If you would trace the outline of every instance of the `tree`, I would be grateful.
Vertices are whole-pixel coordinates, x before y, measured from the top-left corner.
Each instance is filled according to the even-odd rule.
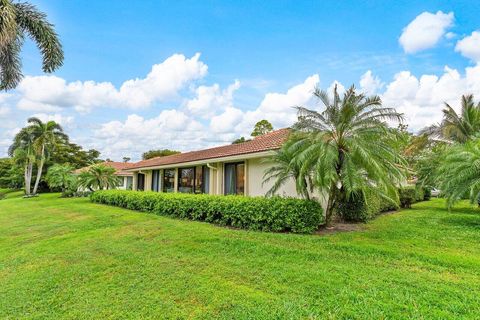
[[[468,141],[464,144],[458,144],[451,147],[446,151],[441,165],[438,172],[438,182],[442,191],[447,198],[447,205],[449,209],[459,200],[467,196],[472,203],[477,202],[480,206],[480,138]]]
[[[291,179],[295,181],[296,190],[299,195],[306,199],[310,199],[310,192],[312,192],[313,185],[311,177],[308,173],[302,172],[300,164],[294,160],[295,154],[293,151],[292,145],[295,143],[295,139],[290,139],[270,158],[266,160],[272,164],[269,167],[265,172],[264,177],[263,184],[273,181],[274,182],[272,186],[269,190],[266,195],[269,196],[275,195],[281,187]]]
[[[35,41],[41,53],[43,60],[42,68],[44,72],[52,72],[62,65],[64,57],[62,47],[52,24],[47,21],[45,14],[37,10],[35,6],[27,3],[14,3],[10,0],[0,0],[0,7],[1,14],[0,25],[0,90],[6,90],[15,88],[20,81],[22,77],[20,53],[26,35]]]
[[[242,137],[239,138],[233,141],[232,144],[236,144],[243,143],[249,141],[251,141],[251,139],[244,139],[246,138],[242,136]]]
[[[7,188],[18,189],[23,186],[23,172],[22,167],[15,164],[13,158],[4,158],[0,160],[0,188]]]
[[[251,134],[252,137],[255,137],[266,134],[267,133],[273,131],[273,127],[271,123],[268,121],[264,119],[265,120],[258,121],[255,125],[253,130]]]
[[[36,159],[35,156],[35,149],[34,147],[35,135],[32,127],[28,126],[29,127],[22,128],[15,136],[12,145],[9,147],[8,152],[9,156],[13,158],[15,164],[21,166],[24,172],[24,183],[26,197],[31,195],[31,182],[33,171],[33,167]]]
[[[475,104],[473,95],[464,95],[461,99],[461,110],[459,115],[449,104],[445,103],[445,107],[443,110],[443,118],[442,122],[423,129],[420,133],[424,133],[433,138],[439,138],[446,141],[464,143],[480,132],[480,103]]]
[[[119,184],[119,180],[115,174],[115,169],[111,167],[100,164],[89,167],[87,171],[81,173],[78,177],[78,183],[79,187],[91,190],[89,191],[108,189],[115,189]]]
[[[100,152],[96,150],[92,149],[88,150],[84,150],[80,145],[75,144],[68,141],[59,141],[55,148],[51,152],[46,166],[50,166],[54,164],[63,164],[67,163],[72,165],[76,169],[83,168],[96,163],[103,162],[99,158]]]
[[[123,162],[126,163],[130,161],[132,159],[129,157],[123,157]]]
[[[146,152],[142,154],[142,159],[145,160],[152,159],[150,158],[160,157],[172,155],[180,153],[181,152],[177,151],[166,149],[161,149],[157,150],[151,150]]]
[[[314,186],[321,192],[328,196],[326,211],[326,224],[330,224],[334,215],[338,210],[338,205],[354,196],[363,195],[373,191],[383,198],[391,200],[398,199],[397,187],[400,183],[405,181],[405,169],[406,162],[394,147],[397,136],[387,125],[386,120],[402,122],[403,117],[392,108],[383,107],[381,100],[378,96],[367,97],[363,94],[357,94],[353,85],[341,98],[335,86],[332,99],[325,91],[315,89],[314,96],[322,102],[326,108],[322,113],[302,107],[297,107],[298,113],[298,120],[293,127],[294,133],[292,137],[296,140],[291,147],[295,155],[292,161],[301,168],[300,176],[311,175]]]
[[[75,186],[76,182],[76,177],[72,173],[74,169],[72,165],[66,164],[56,164],[51,167],[48,170],[46,177],[47,182],[50,188],[61,188],[62,196],[65,196],[67,190]]]
[[[33,194],[36,194],[43,170],[48,151],[50,151],[58,145],[60,141],[68,141],[68,136],[64,134],[61,126],[54,121],[42,122],[39,118],[33,117],[28,119],[28,123],[29,123],[35,137],[34,143],[34,147],[38,158],[37,163],[37,174],[33,190]]]

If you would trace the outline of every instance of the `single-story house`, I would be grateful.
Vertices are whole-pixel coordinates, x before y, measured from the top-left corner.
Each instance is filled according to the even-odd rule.
[[[95,165],[101,164],[115,169],[115,174],[119,180],[119,184],[118,189],[129,190],[127,189],[132,189],[133,183],[133,173],[125,170],[129,168],[134,164],[127,162],[120,162],[106,161]],[[83,172],[88,170],[91,166],[81,168],[74,171],[74,174],[79,174]]]
[[[253,196],[264,196],[274,182],[263,184],[265,170],[271,165],[266,161],[286,140],[290,132],[290,129],[281,129],[257,137],[252,140],[243,143],[233,144],[201,150],[188,152],[145,160],[136,163],[124,170],[133,173],[133,189],[163,192],[200,193],[219,195],[231,194]],[[297,197],[294,180],[284,185],[279,191],[278,195]]]

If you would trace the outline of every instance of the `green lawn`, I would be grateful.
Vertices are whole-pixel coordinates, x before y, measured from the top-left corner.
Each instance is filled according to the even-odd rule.
[[[441,319],[478,318],[480,313],[480,212],[463,203],[452,213],[447,213],[441,200],[419,203],[412,209],[381,217],[366,225],[365,230],[324,236],[263,233],[227,229],[204,223],[178,220],[89,203],[88,199],[60,199],[56,193],[31,199],[13,198],[0,200],[0,318],[14,319],[33,318],[39,319],[146,318],[300,319],[351,318],[367,319],[434,318]]]

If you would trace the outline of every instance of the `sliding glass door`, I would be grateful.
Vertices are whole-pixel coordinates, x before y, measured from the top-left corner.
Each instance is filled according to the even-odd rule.
[[[244,186],[245,180],[245,164],[242,162],[238,163],[231,163],[225,164],[224,171],[224,191],[225,195],[244,195],[245,190]]]
[[[144,191],[145,183],[145,175],[141,173],[138,173],[137,178],[137,190],[140,191]]]
[[[175,192],[175,187],[174,182],[175,184],[175,169],[166,169],[164,170],[163,183],[163,189],[162,187],[163,192]]]
[[[191,168],[179,168],[178,183],[178,192],[185,193],[194,193],[195,183],[195,168],[193,167]]]

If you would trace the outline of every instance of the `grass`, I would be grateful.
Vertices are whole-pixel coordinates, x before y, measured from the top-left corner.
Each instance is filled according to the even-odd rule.
[[[367,224],[365,230],[324,236],[263,233],[227,229],[199,222],[178,220],[89,203],[88,199],[60,199],[56,193],[31,199],[13,198],[0,201],[0,318],[13,319],[88,319],[167,318],[280,319],[402,319],[406,318],[435,319],[477,318],[480,313],[480,211],[462,203],[451,213],[446,211],[442,200],[419,203],[413,209],[383,216]]]

